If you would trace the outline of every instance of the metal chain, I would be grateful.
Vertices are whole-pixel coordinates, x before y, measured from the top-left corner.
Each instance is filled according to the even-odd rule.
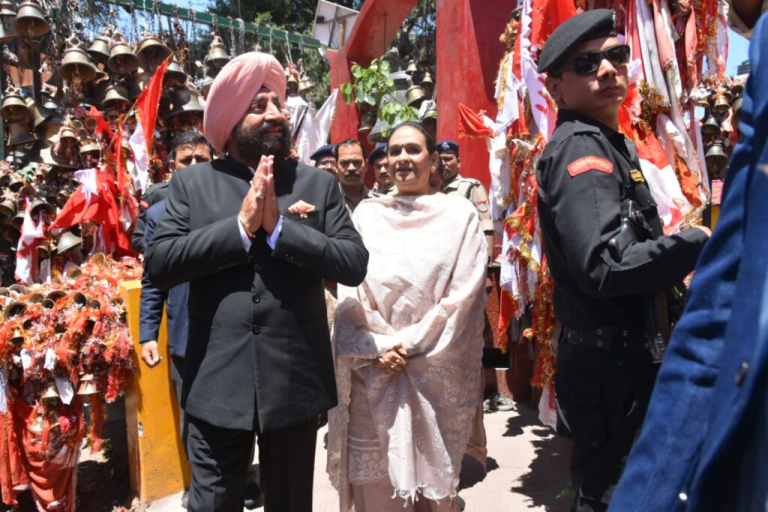
[[[290,42],[288,38],[286,32],[286,51],[288,62],[293,65],[293,61],[292,59]]]
[[[272,54],[274,53],[273,38],[274,27],[270,26],[269,29],[269,53]]]
[[[237,54],[234,26],[234,22],[232,17],[228,16],[230,36],[230,55],[234,58]]]
[[[239,36],[239,45],[241,54],[246,52],[245,43],[245,23],[243,19],[239,18],[237,20],[238,24]]]
[[[132,38],[134,47],[136,47],[139,38],[139,34],[137,22],[136,10],[135,6],[132,6],[131,13]]]
[[[156,21],[158,29],[158,33],[157,34],[158,38],[162,39],[162,33],[163,29],[162,24],[162,18],[160,8],[160,0],[153,0],[153,8],[154,16],[156,17]],[[173,36],[171,33],[171,37]]]
[[[149,11],[146,17],[148,21],[147,27],[151,36],[155,34],[155,19],[153,14],[154,6],[153,4],[153,11]],[[147,12],[147,0],[143,0],[144,2],[145,12]],[[155,0],[150,0],[154,4]]]
[[[259,52],[263,52],[260,42],[259,26],[256,20],[254,20],[254,35],[255,39],[254,46],[255,51]]]

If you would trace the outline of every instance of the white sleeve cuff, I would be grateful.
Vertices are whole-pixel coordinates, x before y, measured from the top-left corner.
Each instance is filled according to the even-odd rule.
[[[274,250],[278,241],[281,231],[283,223],[283,217],[281,214],[275,228],[272,233],[268,236],[267,241],[268,245]]]
[[[244,248],[247,254],[250,250],[252,243],[251,239],[246,232],[240,220],[239,215],[237,218],[237,222],[240,234]]]

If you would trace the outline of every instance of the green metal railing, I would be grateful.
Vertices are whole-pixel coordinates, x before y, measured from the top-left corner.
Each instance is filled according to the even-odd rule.
[[[180,19],[189,20],[202,24],[213,26],[217,29],[240,31],[240,26],[237,19],[220,16],[215,16],[207,12],[196,11],[183,7],[160,2],[158,11],[161,15],[168,16],[172,18],[176,16]],[[250,34],[256,34],[262,38],[278,41],[286,41],[309,48],[321,48],[326,47],[321,42],[315,39],[267,26],[263,26],[248,22],[244,22],[243,32]],[[155,5],[154,0],[114,0],[117,4],[126,7],[154,13]]]

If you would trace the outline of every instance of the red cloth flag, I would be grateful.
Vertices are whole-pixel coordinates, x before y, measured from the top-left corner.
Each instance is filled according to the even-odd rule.
[[[51,227],[63,229],[89,220],[96,222],[101,226],[104,242],[108,250],[117,257],[126,256],[136,256],[130,244],[130,239],[122,224],[116,199],[116,189],[113,178],[106,168],[99,170],[93,170],[96,193],[87,186],[88,180],[81,184],[68,200]]]
[[[165,60],[157,69],[140,95],[136,103],[136,108],[139,114],[141,124],[147,148],[147,154],[150,158],[153,153],[151,149],[152,145],[160,98],[164,77],[169,61]]]
[[[481,116],[479,115],[462,103],[459,103],[458,107],[459,113],[459,138],[478,138],[493,137],[493,130],[485,125]]]
[[[94,131],[95,134],[106,133],[106,134],[110,140],[113,136],[113,132],[109,127],[101,112],[99,112],[96,108],[92,106],[89,112],[89,116],[96,119],[97,125]]]
[[[573,0],[533,0],[532,9],[532,19],[530,40],[533,46],[541,50],[549,37],[559,25],[571,17],[577,15],[576,10]]]

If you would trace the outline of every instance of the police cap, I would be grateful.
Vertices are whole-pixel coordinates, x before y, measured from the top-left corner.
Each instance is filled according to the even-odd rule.
[[[325,156],[333,156],[335,145],[329,144],[321,147],[314,152],[310,157],[314,162]]]
[[[459,146],[456,142],[449,140],[446,140],[438,142],[437,147],[437,152],[440,154],[448,153],[452,153],[459,157]]]
[[[540,55],[537,69],[538,73],[551,72],[558,72],[566,62],[566,59],[573,48],[582,43],[593,40],[616,35],[614,20],[615,12],[610,9],[596,9],[576,15],[570,18],[560,25],[549,37]]]
[[[387,156],[387,147],[388,149],[387,143],[378,143],[373,150],[370,155],[368,160],[371,165],[374,165],[375,161],[379,159]]]

